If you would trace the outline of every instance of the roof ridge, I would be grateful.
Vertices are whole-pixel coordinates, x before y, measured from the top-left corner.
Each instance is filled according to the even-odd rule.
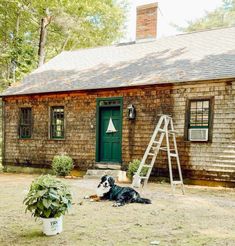
[[[66,51],[66,50],[61,52],[61,53],[78,52],[86,50],[95,49],[99,49],[111,47],[116,47],[132,45],[136,45],[140,44],[145,43],[143,40],[143,42],[139,42],[135,40],[133,41],[131,41],[119,43],[114,43],[110,45],[103,45],[105,46],[99,45],[99,46],[83,48],[72,50]],[[151,40],[146,40],[146,42],[154,42],[164,41],[164,40],[168,39],[177,38],[175,37],[190,35],[198,33],[215,31],[218,30],[226,29],[235,28],[235,25],[229,27],[225,27],[215,28],[210,29],[195,31],[190,32],[186,33],[182,33],[170,36],[167,36]]]
[[[118,44],[115,43],[114,44],[108,45],[102,45],[104,46],[100,45],[91,47],[85,47],[72,50],[65,50],[60,53],[60,54],[63,53],[76,52],[85,50],[96,49],[106,48],[110,47],[114,47]]]
[[[235,28],[235,25],[227,27],[224,27],[214,28],[201,30],[184,33],[181,33],[176,35],[170,36],[168,37],[174,37],[179,36],[188,35],[196,33],[207,32],[219,30],[226,29]]]

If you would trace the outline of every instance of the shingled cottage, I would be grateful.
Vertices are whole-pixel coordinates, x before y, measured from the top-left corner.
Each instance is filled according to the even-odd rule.
[[[232,184],[235,180],[235,41],[235,27],[179,35],[156,40],[156,22],[157,4],[138,7],[137,12],[136,42],[97,48],[63,52],[29,75],[19,84],[8,89],[2,94],[4,121],[4,137],[3,164],[9,166],[50,167],[53,156],[65,152],[73,158],[77,169],[83,170],[102,167],[125,169],[130,161],[134,159],[141,159],[157,122],[160,114],[171,114],[178,134],[177,140],[183,175],[192,179],[222,181]],[[152,175],[163,175],[167,173],[166,157],[163,152],[156,163]],[[135,108],[137,117],[131,117],[129,108]],[[110,129],[110,120],[112,124]]]

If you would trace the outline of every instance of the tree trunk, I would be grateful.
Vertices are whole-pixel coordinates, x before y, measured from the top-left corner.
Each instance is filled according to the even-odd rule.
[[[16,24],[14,36],[14,41],[16,47],[17,45],[19,33],[20,21],[20,14],[18,11],[17,15]],[[18,58],[18,54],[17,57],[13,58],[15,59],[11,61],[12,79],[14,84],[16,81],[16,73]]]
[[[38,67],[42,66],[44,64],[45,56],[45,49],[47,33],[47,27],[50,23],[51,19],[51,16],[46,16],[48,17],[44,17],[41,19],[41,23],[40,36],[39,44],[38,57],[39,55]]]
[[[62,51],[64,51],[68,42],[70,38],[70,36],[68,35],[62,46]]]
[[[19,34],[20,20],[20,13],[17,14],[16,26],[15,37],[17,38]]]

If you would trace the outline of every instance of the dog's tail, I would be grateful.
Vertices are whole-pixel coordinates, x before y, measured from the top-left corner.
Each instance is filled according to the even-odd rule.
[[[138,199],[137,197],[135,202],[145,204],[151,204],[151,200],[150,199],[138,197]]]

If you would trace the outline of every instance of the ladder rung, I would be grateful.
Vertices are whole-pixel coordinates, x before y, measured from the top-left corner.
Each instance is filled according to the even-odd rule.
[[[172,183],[175,185],[179,185],[180,183],[180,185],[184,183],[181,181],[173,181]]]
[[[160,143],[159,141],[153,141],[153,143],[157,144],[161,144]]]
[[[140,176],[140,179],[148,179],[148,177]]]
[[[174,130],[169,130],[170,135],[171,134],[174,134],[178,132]]]
[[[167,147],[161,147],[160,150],[167,151]],[[169,149],[169,151],[175,151],[175,149]]]
[[[148,153],[148,155],[152,156],[156,155],[153,153]]]
[[[170,156],[173,157],[177,157],[177,154],[175,153],[170,153]]]
[[[170,115],[163,114],[159,114],[157,115],[161,117],[162,116],[172,118],[172,116]]]
[[[168,130],[168,133],[173,134],[177,133],[177,131],[173,130]],[[162,129],[159,129],[159,132],[164,132],[165,134],[166,130]]]
[[[146,164],[141,165],[144,167],[151,167],[153,166]]]

